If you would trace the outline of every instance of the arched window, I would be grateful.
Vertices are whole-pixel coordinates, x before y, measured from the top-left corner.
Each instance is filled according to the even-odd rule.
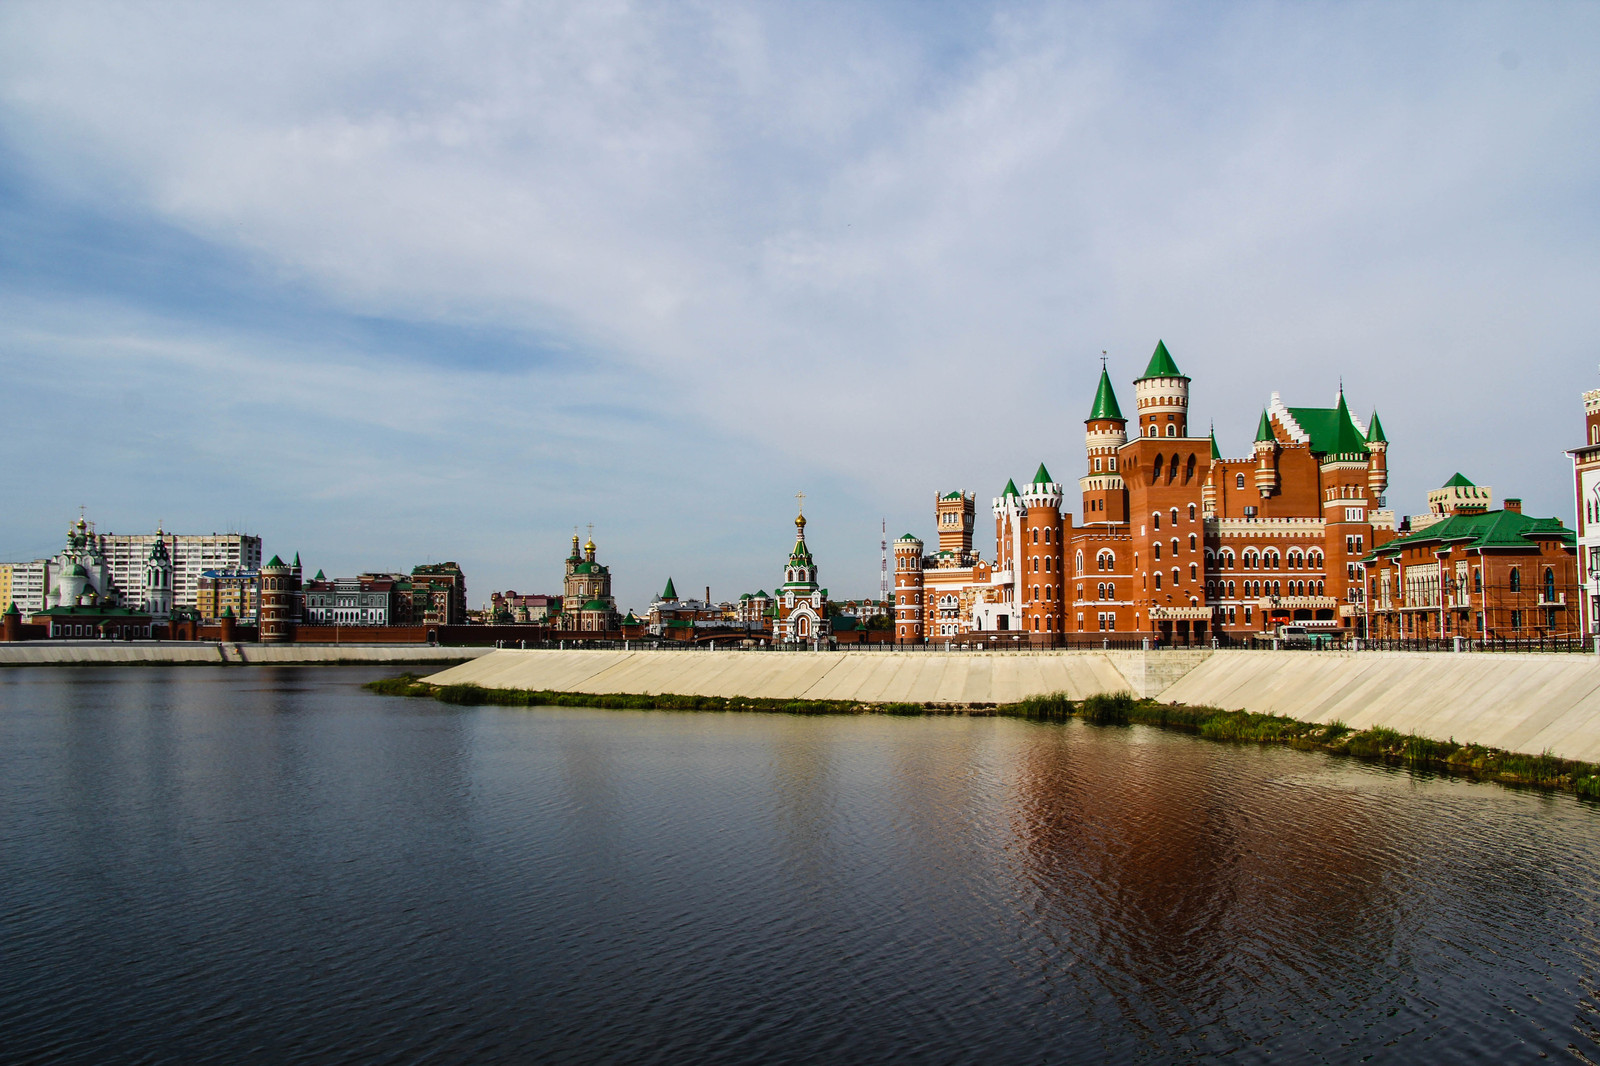
[[[1170,515],[1171,521],[1174,526],[1178,523],[1179,517],[1179,513],[1177,508],[1171,508]]]
[[[1316,593],[1319,597],[1325,594],[1325,588],[1324,581],[1318,580],[1316,583]]]
[[[1236,490],[1242,490],[1245,488],[1246,479],[1243,473],[1236,474]]]
[[[1044,569],[1046,573],[1050,573],[1052,570],[1052,559],[1050,556],[1046,556],[1044,560]]]
[[[1161,588],[1161,573],[1154,573],[1154,586],[1157,591]]]
[[[1196,550],[1197,546],[1197,538],[1195,534],[1191,533],[1188,538],[1189,542],[1189,549],[1191,552]],[[1209,556],[1209,551],[1207,553]]]
[[[1510,591],[1515,592],[1521,592],[1520,569],[1513,566],[1510,571],[1509,582]]]
[[[1049,527],[1046,527],[1044,531],[1044,544],[1051,544],[1051,531]]]
[[[1097,598],[1103,601],[1106,597],[1106,587],[1104,583],[1100,583],[1097,587]]]
[[[1553,568],[1547,567],[1544,572],[1544,598],[1547,603],[1555,601],[1555,579]]]
[[[1196,466],[1196,456],[1191,453],[1188,457],[1185,468],[1184,477],[1184,483],[1188,483],[1194,477]]]
[[[1279,582],[1275,581],[1272,584],[1272,595],[1277,596],[1281,596],[1281,587]]]
[[[1152,423],[1147,427],[1148,429],[1147,435],[1150,437],[1157,437],[1159,434],[1159,427]]]
[[[1176,424],[1169,423],[1166,428],[1166,435],[1169,437],[1176,437]]]
[[[1076,572],[1080,574],[1084,572],[1084,558],[1082,550],[1076,553]]]
[[[1161,545],[1158,541],[1152,544],[1153,552],[1153,558],[1159,560],[1161,556]]]
[[[1232,581],[1228,581],[1226,587],[1227,591],[1227,595],[1230,599],[1235,597],[1235,583]]]
[[[1208,569],[1213,568],[1216,560],[1212,549],[1206,548],[1203,554],[1204,561]]]
[[[1188,514],[1189,520],[1193,521],[1196,516],[1196,505],[1191,502],[1188,506]]]
[[[1175,567],[1171,572],[1173,586],[1176,587],[1180,579],[1180,571]]]
[[[1192,562],[1189,566],[1189,576],[1191,580],[1197,579],[1197,565]]]
[[[1032,571],[1036,573],[1039,571],[1039,560],[1036,556],[1031,560],[1032,566]]]
[[[1175,482],[1178,476],[1179,466],[1179,456],[1174,454],[1170,461],[1168,479],[1169,483]]]
[[[1480,568],[1475,568],[1473,572],[1473,582],[1474,592],[1481,593],[1483,588],[1482,572]]]
[[[1116,596],[1114,583],[1106,583],[1106,600],[1115,600]]]
[[[1164,468],[1164,460],[1162,455],[1157,454],[1154,459],[1151,483],[1154,484],[1159,482]]]
[[[1152,515],[1152,527],[1155,531],[1160,529],[1161,516],[1159,512],[1154,512]]]
[[[1039,529],[1035,529],[1031,531],[1032,544],[1039,544]]]

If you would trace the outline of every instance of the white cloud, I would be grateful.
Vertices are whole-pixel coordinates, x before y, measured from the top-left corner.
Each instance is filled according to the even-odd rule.
[[[254,260],[352,314],[553,334],[567,346],[566,386],[581,392],[627,388],[627,366],[644,375],[637,402],[658,418],[686,418],[863,500],[925,526],[925,496],[941,486],[991,490],[1042,458],[1069,477],[1101,348],[1124,384],[1161,335],[1196,381],[1197,416],[1216,419],[1225,449],[1247,438],[1268,391],[1316,403],[1344,376],[1359,407],[1379,406],[1395,443],[1396,503],[1409,508],[1457,466],[1564,514],[1562,463],[1596,336],[1596,10],[1587,7],[1459,8],[1447,22],[1425,7],[994,6],[979,16],[917,7],[508,3],[492,6],[312,5],[268,8],[11,5],[0,13],[0,130],[31,168],[81,201],[159,219]],[[516,388],[461,367],[455,381],[332,350],[315,372],[453,395],[406,430],[493,433],[550,404],[553,383],[534,374]],[[554,414],[544,454],[586,463],[585,428]],[[708,491],[689,512],[741,507]],[[1524,426],[1512,442],[1483,430],[1504,421]]]

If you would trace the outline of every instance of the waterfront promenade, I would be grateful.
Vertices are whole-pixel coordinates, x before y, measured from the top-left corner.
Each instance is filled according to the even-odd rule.
[[[873,653],[842,651],[813,652],[557,650],[498,650],[430,677],[436,683],[554,691],[702,695],[924,703],[956,707],[1017,701],[1029,696],[1063,692],[1074,699],[1122,689],[1162,701],[1277,714],[1319,723],[1338,721],[1357,729],[1376,727],[1536,754],[1548,751],[1565,758],[1600,762],[1600,661],[1589,655],[1219,650]]]
[[[460,662],[484,655],[493,649],[478,647],[439,647],[419,644],[339,645],[299,644],[265,645],[250,643],[228,643],[175,641],[126,643],[111,641],[41,641],[0,645],[0,666],[54,665],[227,664],[231,665],[369,663],[419,664]]]

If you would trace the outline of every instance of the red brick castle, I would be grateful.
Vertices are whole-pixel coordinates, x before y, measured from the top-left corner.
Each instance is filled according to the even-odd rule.
[[[1065,491],[1043,465],[1020,491],[1012,480],[993,502],[997,551],[989,563],[972,548],[975,498],[959,491],[936,499],[939,551],[927,555],[922,541],[908,533],[896,541],[896,637],[900,640],[935,640],[977,632],[1020,630],[1039,635],[1095,633],[1152,636],[1179,643],[1264,630],[1284,622],[1349,634],[1363,617],[1364,556],[1394,534],[1394,514],[1385,509],[1387,443],[1376,415],[1364,426],[1348,409],[1342,388],[1333,407],[1286,407],[1275,392],[1261,415],[1250,456],[1224,459],[1212,435],[1192,435],[1189,420],[1190,379],[1180,371],[1164,344],[1159,342],[1144,372],[1134,383],[1136,419],[1132,434],[1104,366],[1086,427],[1081,516],[1063,510]]]

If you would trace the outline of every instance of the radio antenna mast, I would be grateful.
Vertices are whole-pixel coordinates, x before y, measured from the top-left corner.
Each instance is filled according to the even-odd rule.
[[[880,603],[886,605],[890,594],[887,546],[887,535],[886,516],[881,520],[880,563]]]

